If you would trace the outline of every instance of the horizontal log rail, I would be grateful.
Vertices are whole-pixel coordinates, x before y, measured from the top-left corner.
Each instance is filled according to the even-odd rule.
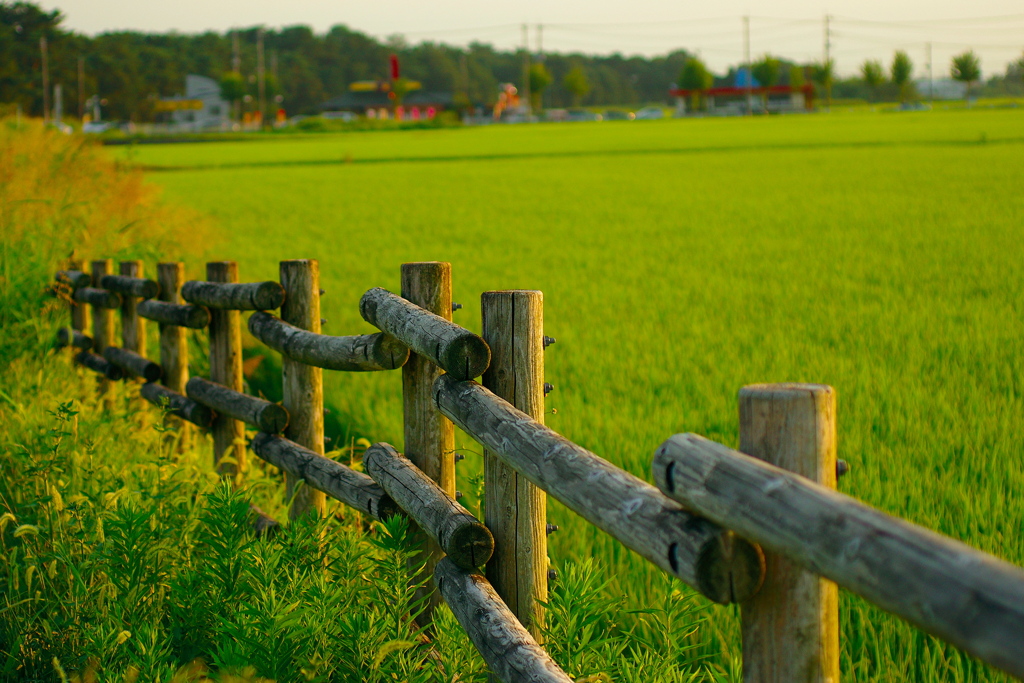
[[[68,285],[74,290],[89,286],[92,282],[92,276],[88,273],[78,270],[61,270],[56,273],[56,280],[60,283]]]
[[[763,579],[764,561],[759,548],[706,520],[696,516],[652,486],[572,442],[512,406],[475,382],[460,382],[444,374],[434,384],[436,407],[469,435],[501,457],[504,462],[591,523],[664,570],[676,576],[716,603],[742,602],[756,592]]]
[[[445,601],[492,671],[505,683],[571,683],[572,679],[564,673],[517,619],[482,575],[462,569],[449,558],[443,558],[436,566],[434,572],[435,582]]]
[[[79,352],[75,357],[75,360],[82,365],[104,376],[108,379],[115,381],[122,379],[123,375],[122,369],[106,360],[104,357],[87,350]]]
[[[795,561],[944,640],[1017,677],[1024,677],[1024,570],[961,543],[882,512],[811,481],[694,434],[678,434],[659,446],[653,462],[654,479],[663,491],[688,508]]]
[[[140,297],[144,299],[150,299],[158,296],[160,289],[159,284],[153,280],[122,275],[105,275],[100,282],[101,287],[125,296]]]
[[[281,405],[242,393],[200,377],[191,377],[186,385],[186,396],[203,404],[214,410],[219,415],[225,415],[253,426],[262,431],[270,433],[280,433],[287,427],[289,416],[285,408]]]
[[[267,462],[292,475],[303,480],[306,484],[347,505],[379,520],[403,513],[401,509],[373,479],[344,465],[316,453],[280,436],[260,432],[252,440],[250,447],[255,454]]]
[[[108,309],[117,309],[121,304],[121,298],[119,294],[103,289],[91,287],[81,287],[74,290],[73,299],[79,303],[88,304],[99,308]]]
[[[117,366],[131,376],[143,379],[147,382],[156,382],[162,377],[162,369],[159,364],[144,357],[133,351],[118,347],[107,347],[103,352],[103,357],[109,362]]]
[[[78,330],[70,328],[62,327],[57,331],[57,344],[58,348],[65,348],[69,346],[75,348],[83,350],[91,350],[93,343],[92,338]]]
[[[196,376],[187,381],[187,354],[180,327],[205,328],[219,315],[210,337],[226,376],[240,378],[240,310],[250,310],[249,331],[292,363],[340,371],[378,371],[405,367],[409,359],[431,370],[432,404],[406,403],[405,440],[450,459],[442,427],[450,419],[499,461],[629,548],[718,603],[739,603],[747,683],[779,683],[792,678],[772,663],[809,662],[807,683],[835,680],[838,672],[836,583],[1000,669],[1024,680],[1024,570],[835,492],[834,403],[800,407],[803,423],[782,410],[787,394],[777,387],[758,405],[741,403],[741,442],[745,451],[785,466],[785,470],[689,433],[672,437],[654,454],[654,487],[574,443],[472,380],[490,367],[491,349],[481,337],[383,288],[370,289],[360,298],[360,314],[381,333],[343,337],[318,334],[319,304],[303,288],[319,292],[316,279],[301,284],[281,275],[289,290],[274,282],[186,282],[180,292],[189,305],[176,304],[184,267],[177,263],[177,279],[163,280],[166,292],[143,278],[107,275],[96,265],[101,286],[74,264],[56,279],[73,290],[73,314],[73,329],[58,329],[58,344],[75,348],[74,360],[107,378],[142,377],[141,397],[204,429],[222,421],[233,426],[236,459],[242,463],[242,421],[260,430],[249,446],[256,455],[305,485],[379,520],[398,515],[410,517],[445,554],[433,570],[433,583],[494,673],[504,682],[570,680],[556,665],[501,598],[496,586],[516,609],[511,593],[472,570],[487,562],[496,548],[493,533],[456,501],[451,476],[416,465],[387,443],[373,444],[363,456],[366,475],[322,455],[322,405],[305,398],[320,390],[318,377],[285,373],[303,436],[279,435],[290,423],[286,408]],[[144,358],[145,344],[132,351],[112,346],[113,314],[123,296],[137,299],[138,316],[161,323],[161,364],[178,369],[160,385],[161,366]],[[405,290],[407,296],[444,313],[450,305],[450,285],[421,281],[423,298]],[[234,263],[207,264],[209,272],[237,280]],[[93,339],[85,333],[90,315],[102,320]],[[506,514],[518,514],[525,504],[515,498]],[[523,344],[538,344],[539,323],[534,337],[523,332]],[[283,306],[282,319],[266,312]],[[224,453],[214,438],[215,461]],[[414,387],[403,377],[406,399]],[[816,477],[818,484],[789,470]],[[313,273],[316,262],[302,262]]]
[[[382,288],[374,288],[364,294],[360,302],[360,311],[364,320],[391,335],[420,355],[430,360],[456,379],[470,379],[480,376],[488,367],[490,360],[490,349],[481,337]]]
[[[285,291],[280,283],[272,281],[253,283],[227,283],[200,281],[188,281],[182,287],[181,292],[182,298],[191,303],[221,310],[271,310],[280,308],[285,298]]]
[[[156,383],[145,383],[140,390],[140,395],[154,405],[166,408],[170,413],[202,428],[210,428],[214,417],[214,412],[207,406],[191,399]]]
[[[367,472],[388,494],[440,547],[451,560],[464,569],[474,569],[483,566],[490,558],[494,549],[494,539],[487,527],[393,447],[385,443],[375,443],[363,454],[363,464]]]
[[[187,304],[178,304],[152,300],[145,300],[137,304],[137,312],[139,316],[166,325],[172,325],[196,329],[206,328],[210,322],[210,311],[206,307]]]
[[[260,311],[252,314],[248,322],[248,329],[252,335],[274,350],[289,358],[311,366],[338,371],[373,371],[400,369],[409,358],[410,350],[394,338],[384,333],[350,336],[330,336],[307,331],[289,324],[277,317],[265,312]]]

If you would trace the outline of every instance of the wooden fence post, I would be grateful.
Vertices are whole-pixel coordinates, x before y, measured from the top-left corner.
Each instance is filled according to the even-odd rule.
[[[406,457],[451,496],[455,493],[454,470],[454,425],[434,407],[432,398],[434,381],[443,372],[436,364],[412,352],[402,370],[403,388],[404,444]],[[451,279],[451,265],[444,262],[404,263],[401,268],[401,297],[447,320],[451,320],[452,308]],[[429,604],[422,618],[427,621],[440,598],[433,585],[433,570],[443,552],[418,529],[418,536],[423,552],[411,561],[416,564],[425,563],[424,575],[429,582],[424,590],[417,594],[417,599],[429,594]]]
[[[160,342],[160,363],[163,371],[162,382],[167,388],[181,395],[185,395],[185,387],[189,378],[187,329],[177,325],[159,324]],[[173,304],[183,304],[180,289],[185,280],[185,271],[183,262],[165,262],[157,264],[157,279],[160,286],[159,300]],[[178,427],[178,452],[186,450],[191,445],[192,426],[188,421],[172,417]]]
[[[546,494],[503,462],[497,455],[484,450],[485,483],[485,523],[495,537],[495,551],[486,568],[487,578],[506,604],[536,640],[542,643],[543,608],[537,601],[547,601]],[[482,296],[483,337],[491,349],[491,363],[483,378],[483,385],[540,423],[544,422],[543,294],[539,291],[517,290],[485,292]]]
[[[243,387],[240,311],[210,308],[209,351],[210,381],[242,393]],[[244,437],[244,422],[218,414],[212,425],[214,465],[220,475],[232,477],[237,483],[244,468],[246,453]],[[238,283],[238,272],[237,263],[233,261],[207,262],[207,280],[211,282]]]
[[[105,348],[115,345],[115,320],[114,309],[96,305],[92,305],[93,329],[93,343],[92,352],[102,358]],[[113,259],[99,259],[91,262],[92,277],[92,287],[97,288],[102,288],[101,282],[104,275],[113,274]],[[109,378],[102,376],[99,380],[100,393],[104,396],[104,407],[108,409],[113,408],[113,400],[110,394],[113,384]]]
[[[322,369],[296,361],[282,354],[283,404],[291,417],[284,436],[319,455],[324,455],[324,437]],[[286,292],[286,297],[281,309],[282,320],[304,330],[319,334],[321,330],[320,291],[319,265],[317,260],[290,260],[280,262],[280,281]],[[288,514],[293,520],[309,511],[322,516],[326,513],[326,494],[305,484],[295,493],[297,477],[285,472],[286,498],[293,500]]]
[[[839,683],[838,588],[835,584],[774,553],[765,552],[766,568],[764,584],[757,594],[742,605],[742,638],[744,683]],[[768,384],[745,386],[739,393],[740,433],[740,451],[834,489],[836,485],[836,415],[835,392],[830,386],[809,384]]]
[[[143,357],[147,357],[145,319],[137,314],[137,305],[141,298],[122,293],[121,315],[122,327],[122,347],[138,354]],[[135,278],[143,278],[143,262],[139,260],[121,261],[119,267],[120,275]]]
[[[71,327],[85,334],[90,334],[91,323],[90,308],[86,304],[76,301],[72,295],[71,308]],[[69,264],[69,269],[72,270],[84,271],[84,263],[80,260],[72,260]],[[78,350],[72,347],[73,355],[77,354]]]

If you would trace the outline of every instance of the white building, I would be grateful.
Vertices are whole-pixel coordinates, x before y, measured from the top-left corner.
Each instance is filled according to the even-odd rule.
[[[917,95],[922,99],[951,100],[964,99],[966,95],[967,87],[965,83],[949,78],[937,78],[930,81],[927,77],[914,80],[914,85]]]
[[[224,129],[230,127],[230,103],[222,97],[219,83],[211,78],[189,73],[186,77],[185,95],[163,99],[158,108],[170,112],[172,125],[180,129],[203,130]]]

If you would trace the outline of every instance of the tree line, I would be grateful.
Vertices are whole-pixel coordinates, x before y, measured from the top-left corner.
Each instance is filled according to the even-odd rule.
[[[31,115],[43,114],[41,38],[45,38],[50,83],[63,85],[65,113],[77,115],[87,97],[103,98],[105,118],[141,121],[152,120],[159,98],[182,93],[186,74],[195,73],[218,80],[234,99],[257,95],[257,39],[263,30],[267,96],[280,95],[280,104],[289,114],[316,113],[324,101],[345,91],[353,80],[387,80],[389,54],[399,55],[403,77],[420,82],[425,90],[450,92],[459,106],[487,106],[495,103],[501,82],[523,83],[528,73],[534,104],[550,107],[619,105],[628,106],[666,102],[671,84],[732,85],[739,66],[716,78],[693,54],[681,49],[659,57],[551,53],[543,56],[500,50],[480,42],[464,48],[429,42],[411,45],[398,35],[382,41],[338,24],[322,35],[303,25],[264,30],[256,27],[226,33],[158,34],[125,31],[86,36],[63,28],[60,10],[46,11],[33,3],[0,1],[0,103],[16,104]],[[842,98],[874,99],[891,95],[892,86],[905,96],[906,86],[897,82],[894,63],[891,81],[879,77],[880,63],[865,64],[859,77],[834,80],[832,64],[802,65],[766,55],[751,68],[761,82],[787,83],[806,78]],[[995,77],[984,84],[986,94],[1017,94],[1023,68],[1015,62],[1004,77]]]

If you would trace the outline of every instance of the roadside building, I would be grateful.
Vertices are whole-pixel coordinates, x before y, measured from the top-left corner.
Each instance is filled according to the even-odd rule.
[[[167,112],[169,116],[169,123],[175,128],[183,130],[218,130],[230,127],[230,103],[222,97],[219,83],[213,79],[195,74],[186,75],[185,94],[159,100],[156,107],[157,112]]]

